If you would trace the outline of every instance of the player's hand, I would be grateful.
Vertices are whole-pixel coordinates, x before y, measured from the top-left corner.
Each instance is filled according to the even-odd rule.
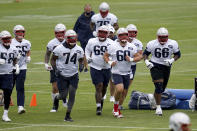
[[[0,59],[0,64],[2,64],[0,65],[5,64],[6,60],[5,62],[5,59]]]
[[[79,72],[82,72],[84,68],[84,64],[79,64]]]
[[[18,64],[15,64],[15,69],[16,69],[15,73],[17,76],[20,72],[20,69]]]
[[[30,55],[29,57],[28,55],[26,58],[26,63],[30,63],[31,59]]]
[[[170,59],[164,60],[167,66],[171,66],[174,61],[175,61],[174,58],[172,58]]]
[[[54,69],[46,63],[45,64],[45,68],[48,72],[49,71]]]
[[[154,67],[153,63],[149,62],[149,60],[145,60],[145,63],[148,69],[150,69]]]
[[[93,62],[92,58],[88,58],[87,61],[88,64],[92,62]]]
[[[118,63],[115,61],[108,61],[108,64],[113,67],[114,66]]]
[[[126,60],[126,61],[131,62],[133,62],[134,58],[132,58],[127,55],[125,56]]]

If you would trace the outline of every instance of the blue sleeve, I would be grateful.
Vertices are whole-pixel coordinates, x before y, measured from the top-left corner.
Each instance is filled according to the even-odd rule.
[[[79,18],[78,18],[74,26],[73,30],[77,33],[78,32],[78,28],[80,23],[79,22]]]
[[[148,56],[152,53],[150,52],[149,52],[145,49],[143,53],[143,55],[146,55]]]

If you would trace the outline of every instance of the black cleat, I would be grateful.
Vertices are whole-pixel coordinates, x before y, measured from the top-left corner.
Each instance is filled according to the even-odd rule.
[[[72,118],[70,117],[70,113],[68,112],[67,111],[64,121],[71,122],[73,122]]]
[[[88,71],[87,67],[86,69],[85,67],[84,72],[87,73]]]
[[[101,115],[102,114],[101,107],[97,107],[96,111],[96,115]]]

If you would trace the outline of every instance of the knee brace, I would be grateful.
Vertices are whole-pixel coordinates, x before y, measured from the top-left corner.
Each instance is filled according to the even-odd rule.
[[[163,83],[161,82],[157,82],[153,84],[155,85],[155,93],[158,94],[162,94],[160,93],[164,92],[163,87]]]

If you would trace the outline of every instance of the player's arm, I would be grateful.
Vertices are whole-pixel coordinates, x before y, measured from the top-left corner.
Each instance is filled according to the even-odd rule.
[[[56,66],[56,61],[58,58],[58,56],[56,56],[53,54],[50,61],[51,64],[53,69],[56,70],[57,69]]]
[[[83,58],[79,58],[78,61],[79,62],[79,71],[82,72],[84,68],[84,57]],[[84,55],[85,56],[85,55]]]
[[[174,52],[174,57],[173,57],[175,61],[179,59],[181,56],[181,52],[179,51],[175,53]]]
[[[93,31],[95,28],[95,23],[91,22],[90,23],[90,29]]]
[[[150,68],[154,67],[153,63],[152,63],[148,60],[148,56],[152,53],[146,50],[148,49],[145,49],[143,53],[143,58],[148,69],[152,69]]]
[[[45,69],[48,71],[52,70],[52,67],[48,65],[51,54],[51,51],[48,50],[48,47],[45,54]]]

